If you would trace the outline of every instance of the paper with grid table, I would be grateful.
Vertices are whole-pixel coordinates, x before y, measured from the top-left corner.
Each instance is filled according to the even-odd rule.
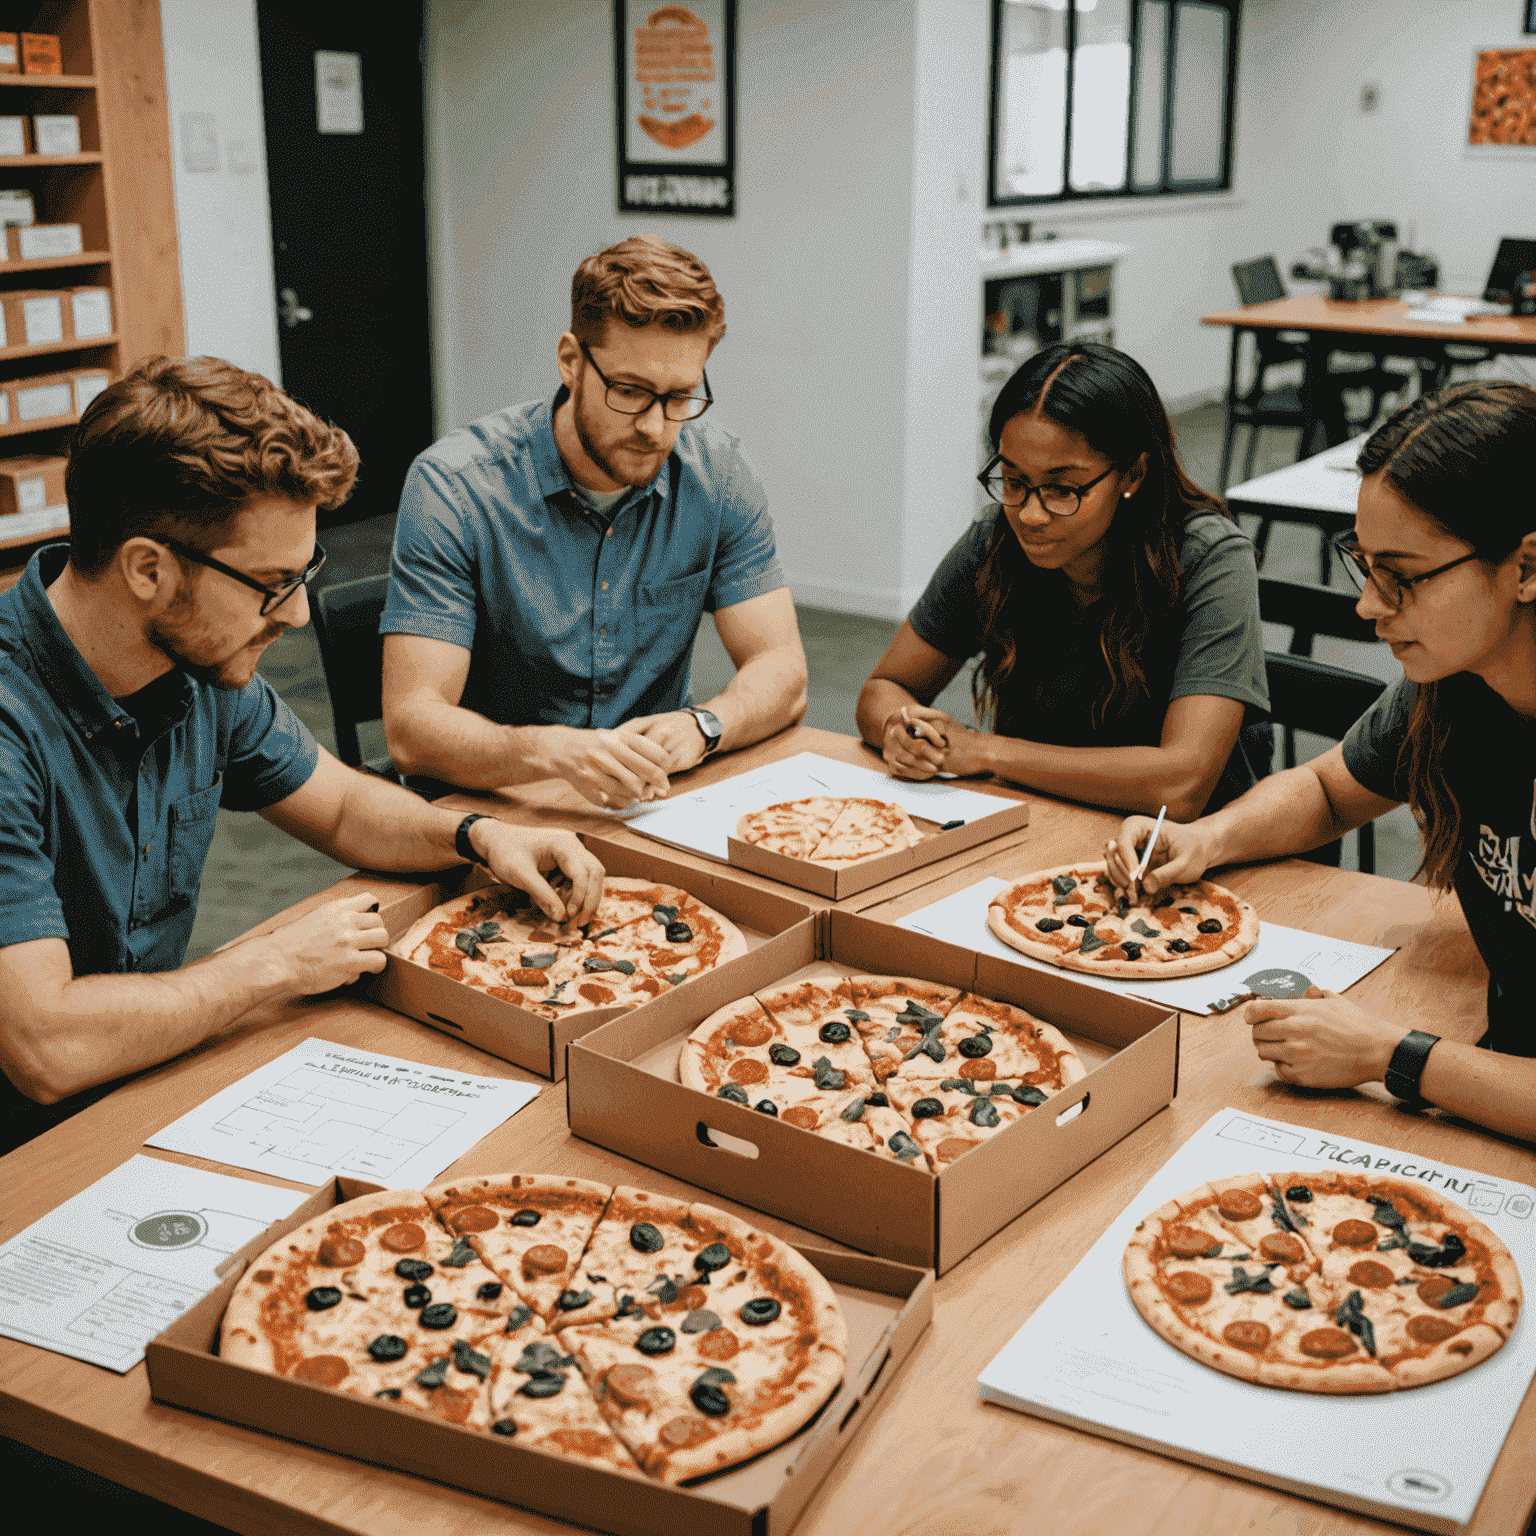
[[[1337,1397],[1258,1386],[1209,1369],[1167,1343],[1139,1315],[1122,1281],[1122,1253],[1137,1223],[1160,1204],[1208,1180],[1251,1172],[1367,1171],[1423,1183],[1470,1210],[1507,1244],[1527,1285],[1536,1274],[1536,1189],[1460,1167],[1226,1108],[1207,1121],[1140,1191],[1063,1283],[1048,1297],[977,1379],[984,1400],[1428,1531],[1455,1532],[1469,1521],[1536,1369],[1536,1339],[1523,1319],[1500,1351],[1465,1374],[1389,1394]]]

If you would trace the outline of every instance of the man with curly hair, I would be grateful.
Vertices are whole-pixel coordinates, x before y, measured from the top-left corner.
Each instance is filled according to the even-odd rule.
[[[211,357],[145,362],[92,401],[72,443],[66,481],[72,542],[40,549],[0,607],[0,1152],[23,1141],[87,1103],[115,1080],[187,1050],[267,1001],[326,991],[384,967],[387,935],[370,894],[329,902],[293,922],[183,967],[217,809],[249,810],[346,865],[407,872],[476,861],[528,892],[553,919],[590,915],[602,891],[602,870],[569,832],[532,831],[437,809],[400,787],[345,767],[324,750],[255,670],[262,651],[286,629],[308,622],[306,587],[321,565],[315,514],[345,501],[357,473],[357,455],[347,434],[320,421],[262,377]],[[540,874],[557,866],[573,881],[568,899],[559,898]]]
[[[391,757],[400,768],[476,789],[561,777],[593,803],[615,808],[666,793],[670,775],[689,769],[712,751],[746,746],[800,720],[806,709],[806,667],[791,596],[778,565],[764,493],[734,434],[703,415],[714,401],[704,365],[725,330],[723,302],[703,262],[675,246],[642,235],[613,246],[582,262],[572,282],[572,322],[555,347],[561,386],[553,397],[500,411],[455,431],[417,458],[404,487],[384,618],[384,720]],[[692,645],[705,612],[710,612],[737,673],[721,694],[693,708],[688,693]]]

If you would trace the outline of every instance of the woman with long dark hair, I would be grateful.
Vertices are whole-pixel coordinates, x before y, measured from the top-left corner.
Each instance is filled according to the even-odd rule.
[[[980,477],[999,505],[970,527],[948,554],[860,693],[856,718],[865,741],[881,750],[893,775],[906,778],[989,772],[1052,794],[1121,809],[1168,812],[1184,820],[1243,791],[1268,767],[1268,726],[1240,743],[1243,726],[1258,723],[1268,705],[1253,547],[1216,498],[1196,487],[1178,463],[1166,411],[1146,370],[1127,355],[1097,342],[1049,346],[1023,365],[1001,390],[988,423],[995,454]],[[970,730],[931,705],[935,696],[980,651],[971,687],[978,717],[991,722],[991,731]]]
[[[1477,382],[1454,386],[1417,400],[1375,431],[1358,456],[1362,479],[1354,533],[1338,546],[1362,590],[1358,608],[1403,665],[1404,675],[1331,752],[1274,777],[1232,805],[1189,826],[1165,825],[1142,886],[1151,892],[1220,864],[1282,856],[1325,843],[1406,801],[1425,834],[1422,873],[1434,889],[1455,891],[1490,976],[1487,1029],[1476,1047],[1436,1037],[1433,1001],[1426,997],[1421,1030],[1368,1013],[1342,997],[1315,991],[1300,1001],[1249,1003],[1246,1014],[1258,1051],[1284,1083],[1341,1088],[1379,1079],[1400,1098],[1431,1103],[1498,1130],[1529,1138],[1536,1134],[1536,1016],[1531,1001],[1531,973],[1536,961],[1536,472],[1536,389],[1514,382]],[[1111,873],[1124,885],[1152,823],[1131,817],[1110,849]]]

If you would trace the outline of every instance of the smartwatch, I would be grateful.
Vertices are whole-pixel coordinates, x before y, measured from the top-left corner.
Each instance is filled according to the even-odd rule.
[[[1412,1105],[1421,1106],[1427,1103],[1419,1089],[1420,1079],[1430,1052],[1441,1037],[1418,1030],[1411,1030],[1396,1047],[1384,1076],[1384,1084],[1395,1097]]]
[[[723,734],[723,729],[717,717],[710,711],[700,708],[687,707],[687,712],[691,714],[705,739],[704,755],[707,756],[717,749]]]
[[[475,822],[485,819],[495,819],[479,813],[470,813],[460,822],[455,835],[455,849],[460,858],[466,862],[488,867],[485,860],[474,850],[469,837],[469,830]]]

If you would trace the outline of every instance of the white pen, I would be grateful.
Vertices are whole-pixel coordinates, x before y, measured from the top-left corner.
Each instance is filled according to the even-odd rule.
[[[1133,880],[1138,883],[1144,874],[1161,830],[1166,813],[1166,803],[1161,808],[1153,831],[1147,844],[1140,863],[1135,872]]]

